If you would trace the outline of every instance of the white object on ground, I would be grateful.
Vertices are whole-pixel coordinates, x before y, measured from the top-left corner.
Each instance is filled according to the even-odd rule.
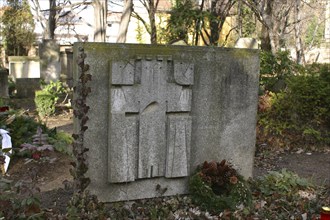
[[[11,148],[12,148],[12,145],[11,138],[8,134],[9,132],[3,129],[0,129],[0,133],[2,137],[2,149]],[[6,156],[7,153],[4,153],[5,158],[5,162],[4,167],[5,172],[7,172],[8,167],[10,162],[10,158],[7,154]],[[10,150],[9,153],[12,153],[12,150]]]

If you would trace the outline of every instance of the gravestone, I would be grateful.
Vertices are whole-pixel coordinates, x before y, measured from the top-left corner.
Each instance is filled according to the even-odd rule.
[[[253,38],[240,38],[236,41],[235,46],[235,48],[243,48],[254,49],[258,49],[259,46],[257,40]]]
[[[17,56],[9,56],[9,74],[12,79],[16,83],[17,97],[24,98],[33,98],[36,90],[40,89],[40,61],[39,57]]]
[[[60,48],[58,44],[57,44],[55,40],[48,39],[44,39],[39,45],[40,67],[40,77],[45,80],[45,82],[49,83],[51,81],[55,81],[60,79],[61,66],[60,59]]]
[[[17,92],[16,96],[20,98],[34,98],[35,96],[35,91],[40,90],[40,78],[17,78],[16,81],[16,88]]]
[[[8,73],[9,75],[8,69],[2,69],[0,66],[0,98],[9,98],[8,83]]]
[[[72,49],[64,49],[66,50],[60,53],[61,59],[60,57],[61,65],[61,73],[64,75],[62,76],[67,83],[67,85],[71,88],[72,88],[73,74],[73,69],[72,71],[73,65],[73,54]]]
[[[87,175],[91,180],[89,190],[101,200],[108,202],[165,196],[188,193],[188,179],[199,164],[210,160],[220,161],[224,159],[231,161],[235,168],[246,178],[252,176],[253,161],[255,148],[257,99],[258,90],[259,57],[258,50],[203,47],[119,44],[91,43],[75,43],[74,48],[75,61],[80,53],[79,48],[83,48],[87,56],[84,62],[90,66],[88,71],[92,76],[92,81],[88,84],[92,91],[87,98],[87,104],[90,108],[88,115],[89,119],[87,123],[88,129],[85,133],[83,144],[90,149],[87,154],[87,160],[89,164]],[[74,79],[78,78],[78,66],[74,65]],[[75,121],[75,130],[78,131],[78,121]]]
[[[39,57],[18,56],[10,56],[8,57],[9,63],[9,74],[15,83],[17,78],[40,78],[40,61]]]

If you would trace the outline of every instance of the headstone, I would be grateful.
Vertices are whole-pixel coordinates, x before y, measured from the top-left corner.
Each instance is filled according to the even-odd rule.
[[[40,78],[40,61],[39,57],[18,56],[9,56],[8,61],[9,59],[9,74],[12,79],[16,82],[16,79],[21,78]]]
[[[9,97],[8,84],[8,69],[4,69],[0,68],[0,98],[7,98]]]
[[[235,48],[243,48],[254,49],[258,49],[258,43],[256,39],[252,38],[240,38],[236,41],[235,46]]]
[[[92,91],[87,98],[87,105],[91,107],[88,113],[89,118],[83,144],[90,149],[87,156],[89,167],[87,175],[92,180],[88,189],[102,200],[108,202],[184,194],[188,193],[188,179],[198,165],[206,161],[227,159],[233,163],[236,169],[246,178],[252,176],[253,161],[255,148],[257,100],[258,96],[259,55],[257,50],[204,47],[175,46],[85,43],[75,43],[74,48],[75,61],[80,52],[77,48],[82,47],[87,55],[85,61],[90,67],[88,71],[92,76],[92,81],[88,84]],[[78,66],[74,65],[74,79],[78,78]],[[78,132],[78,121],[75,121],[75,128]]]
[[[67,83],[67,85],[71,88],[72,88],[73,78],[73,54],[72,49],[65,49],[65,51],[61,52],[61,59],[60,57],[61,65],[61,73],[64,75],[62,76]]]
[[[34,98],[35,96],[35,91],[40,90],[40,79],[38,78],[20,78],[16,79],[16,88],[17,92],[16,96],[20,98]]]
[[[60,61],[60,48],[58,44],[57,44],[55,40],[48,39],[44,39],[42,43],[39,44],[40,67],[40,70],[41,78],[45,80],[45,82],[55,81],[60,79],[61,66]]]

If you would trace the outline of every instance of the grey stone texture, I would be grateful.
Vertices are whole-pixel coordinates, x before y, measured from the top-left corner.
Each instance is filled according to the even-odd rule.
[[[258,49],[259,47],[257,40],[253,38],[240,38],[236,41],[235,46],[235,48],[243,48],[254,49]]]
[[[55,81],[60,79],[61,66],[60,59],[60,48],[58,44],[57,44],[55,40],[48,39],[44,39],[42,43],[39,44],[40,69],[40,77],[45,80],[45,82]]]
[[[90,106],[88,126],[84,139],[84,145],[89,148],[87,158],[89,165],[88,176],[92,179],[88,189],[102,201],[108,202],[165,196],[188,193],[188,179],[198,165],[206,161],[228,159],[244,177],[251,177],[255,147],[257,99],[258,95],[259,54],[257,50],[207,47],[136,45],[130,44],[77,43],[74,46],[74,59],[77,59],[78,48],[83,47],[87,56],[84,62],[91,66],[88,72],[93,76],[89,85],[92,91],[86,102]],[[74,65],[74,80],[78,78],[78,66]]]
[[[9,63],[9,74],[12,79],[16,82],[16,79],[25,78],[40,78],[40,61],[39,57],[18,56],[10,56],[8,57]]]
[[[8,83],[8,76],[9,72],[8,69],[2,69],[0,66],[0,98],[9,98]]]
[[[40,90],[40,78],[18,78],[17,77],[16,82],[17,97],[22,98],[34,98],[35,96],[35,91]]]
[[[73,78],[73,69],[72,69],[74,64],[73,61],[73,54],[72,49],[65,49],[65,51],[62,51],[60,54],[61,72],[61,79],[63,78],[64,82],[65,80],[67,84],[70,88],[72,88]]]

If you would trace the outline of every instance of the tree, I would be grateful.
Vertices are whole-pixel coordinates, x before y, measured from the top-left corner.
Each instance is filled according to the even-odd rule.
[[[81,11],[85,10],[87,6],[93,3],[88,0],[82,0],[78,2],[72,3],[71,0],[48,0],[49,4],[48,9],[42,9],[40,5],[40,0],[30,0],[31,4],[31,8],[34,12],[35,15],[43,30],[43,39],[55,39],[55,30],[60,26],[66,25],[59,21],[67,18],[68,20],[76,18],[81,18],[79,14]],[[85,22],[86,25],[91,26],[88,22]]]
[[[231,15],[231,10],[234,5],[236,1],[234,0],[218,0],[206,1],[202,0],[200,5],[198,6],[195,1],[191,0],[177,0],[176,3],[171,12],[171,16],[168,22],[168,30],[175,31],[173,36],[177,35],[177,37],[182,38],[188,38],[188,35],[193,33],[195,37],[193,44],[197,45],[198,43],[199,35],[202,39],[204,44],[209,45],[219,45],[220,34],[227,17]]]
[[[256,37],[257,29],[258,24],[253,12],[252,12],[250,8],[243,4],[242,3],[241,1],[238,1],[237,8],[237,29],[238,37],[240,38],[253,37],[255,38]]]
[[[301,35],[301,22],[300,24],[301,16],[300,10],[301,6],[301,0],[295,0],[294,15],[294,21],[295,40],[296,56],[296,60],[298,64],[304,64],[305,62],[303,46]]]
[[[261,44],[262,49],[269,50],[274,54],[279,50],[283,42],[284,36],[290,23],[289,22],[289,16],[290,12],[294,6],[294,0],[261,0],[257,1],[253,0],[242,0],[254,13],[258,20],[262,23],[263,27],[262,32],[262,46]]]
[[[139,0],[139,1],[144,7],[147,10],[148,16],[149,21],[145,21],[133,8],[132,15],[134,17],[140,21],[141,21],[144,26],[146,30],[150,35],[150,40],[151,44],[157,44],[157,36],[156,17],[156,12],[159,2],[159,0]]]
[[[170,16],[167,22],[167,40],[170,44],[175,41],[182,40],[191,45],[193,44],[197,45],[198,40],[200,32],[199,33],[200,27],[201,18],[202,10],[198,9],[196,3],[191,0],[177,0],[173,6],[170,12]],[[196,36],[195,42],[189,42],[189,36]]]
[[[2,16],[0,20],[1,26],[1,36],[4,38],[6,54],[10,56],[18,56],[27,55],[30,48],[35,40],[34,27],[33,17],[30,11],[29,5],[26,0],[8,0],[7,3],[8,3]]]
[[[124,5],[123,12],[121,18],[119,29],[117,40],[117,43],[125,43],[126,41],[126,37],[129,24],[131,16],[133,9],[133,5],[132,0],[126,0],[124,1]]]
[[[95,0],[93,1],[94,13],[94,42],[105,42],[106,40],[107,14],[107,0]]]
[[[49,0],[49,13],[47,30],[48,35],[48,39],[53,39],[55,38],[56,20],[57,11],[56,10],[56,0]]]
[[[206,31],[208,39],[210,45],[218,45],[219,41],[220,33],[225,22],[227,17],[229,16],[231,8],[232,8],[236,1],[232,0],[213,0],[208,10],[210,13],[209,21],[210,23],[210,33]]]

